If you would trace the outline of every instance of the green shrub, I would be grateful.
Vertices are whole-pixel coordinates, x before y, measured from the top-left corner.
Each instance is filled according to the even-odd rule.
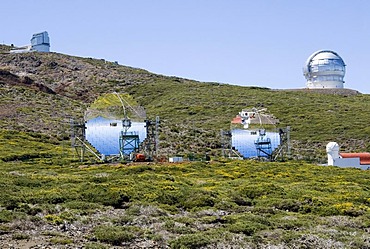
[[[301,211],[301,202],[293,199],[279,199],[273,204],[276,208],[280,210],[294,212],[298,212],[300,209]]]
[[[31,237],[27,234],[21,233],[16,233],[12,235],[12,239],[17,240],[25,240],[30,238]]]
[[[126,210],[126,214],[130,216],[137,216],[141,214],[141,207],[142,206],[138,205],[134,204],[136,205],[132,205]]]
[[[59,236],[61,237],[64,235],[60,232],[49,230],[44,230],[46,231],[42,231],[41,234],[46,236],[55,237]]]
[[[313,208],[312,213],[317,214],[321,216],[329,216],[340,215],[340,211],[336,208],[334,206],[325,205],[318,207],[314,207],[314,210]]]
[[[293,217],[288,217],[277,220],[274,225],[278,228],[286,230],[299,230],[303,228],[308,227],[312,224],[311,223],[310,221],[305,221],[305,220]]]
[[[163,204],[172,205],[176,205],[179,201],[179,193],[174,191],[163,191],[159,193],[156,199],[157,202]]]
[[[172,233],[179,234],[189,234],[194,233],[192,229],[191,228],[186,226],[185,224],[181,223],[174,222],[173,220],[169,220],[165,222],[164,227],[166,230]]]
[[[56,224],[58,225],[63,224],[64,220],[60,216],[52,214],[47,214],[49,215],[45,215],[45,219],[52,224]]]
[[[83,211],[83,213],[85,213],[102,208],[102,205],[98,204],[99,203],[94,203],[82,201],[75,200],[75,201],[66,202],[63,206],[67,208],[72,209]]]
[[[109,188],[97,185],[88,185],[86,189],[84,189],[82,194],[84,201],[90,202],[93,203],[100,203],[107,206],[112,206],[116,208],[120,208],[125,203],[129,202],[131,197],[128,194],[121,191],[117,191],[109,189]]]
[[[137,174],[142,173],[146,171],[150,171],[149,172],[154,170],[153,166],[149,165],[135,165],[137,166],[132,166],[126,169],[126,172],[129,174]]]
[[[40,187],[44,184],[38,179],[32,179],[28,177],[24,176],[19,176],[13,181],[15,185],[23,187],[36,188]]]
[[[8,210],[13,210],[17,209],[20,205],[22,201],[20,197],[13,195],[14,196],[8,195],[4,195],[1,201],[3,206]]]
[[[195,209],[193,208],[208,207],[213,207],[215,203],[217,195],[213,192],[201,190],[198,190],[184,189],[181,194],[181,197],[179,197],[179,201],[178,205],[188,210]]]
[[[134,219],[134,216],[130,215],[124,215],[114,220],[114,224],[122,226],[127,225],[132,223]]]
[[[109,247],[103,244],[99,243],[92,242],[90,243],[85,244],[85,249],[108,249]]]
[[[250,206],[254,205],[254,203],[251,198],[247,197],[248,196],[243,196],[239,194],[233,194],[232,197],[233,202],[240,206]]]
[[[69,238],[61,237],[54,237],[50,239],[50,241],[52,244],[56,244],[65,245],[72,244],[73,242],[73,240]]]
[[[266,228],[268,228],[267,227],[259,223],[252,222],[248,221],[239,221],[233,224],[230,224],[227,228],[230,232],[235,233],[242,233],[248,236],[254,235],[253,234],[257,231],[262,230]]]
[[[0,213],[0,223],[4,223],[9,222],[13,219],[14,216],[13,213],[7,210],[1,210]]]
[[[217,201],[215,205],[214,204],[214,208],[222,210],[234,210],[237,206],[238,205],[234,202],[226,200],[222,200],[218,202]]]
[[[54,191],[45,191],[41,193],[38,195],[31,195],[26,198],[26,202],[33,204],[47,203],[50,204],[58,204],[63,203],[69,199],[69,192],[64,190],[56,189],[52,190]],[[74,196],[71,198],[75,198],[75,196]]]
[[[280,212],[282,212],[273,207],[255,206],[257,207],[254,207],[251,211],[252,213],[257,214],[265,214],[274,215]]]
[[[261,184],[242,186],[240,190],[240,195],[248,198],[253,199],[263,196],[281,196],[285,194],[285,192],[283,188],[275,184],[265,183],[259,183]]]
[[[75,212],[76,211],[64,211],[60,213],[60,218],[66,221],[71,222],[75,221],[77,218]]]
[[[19,207],[14,210],[18,212],[20,212],[26,213],[26,214],[34,216],[35,215],[42,212],[43,211],[40,207],[36,206],[32,206],[28,204],[24,203],[19,204]]]
[[[127,242],[131,241],[136,237],[135,234],[124,227],[114,226],[99,226],[94,229],[94,234],[97,239],[102,242],[117,246],[121,245],[123,242]]]
[[[67,200],[67,196],[66,196],[61,193],[52,193],[54,194],[49,194],[47,198],[48,203],[52,204],[56,204],[63,203]]]
[[[4,225],[0,225],[0,235],[9,233],[11,230],[12,229],[8,226]]]
[[[174,240],[170,241],[170,244],[171,248],[176,249],[184,249],[186,248],[191,249],[195,249],[200,248],[206,246],[212,242],[210,238],[206,234],[202,233],[196,233],[198,234],[194,234],[184,235]]]

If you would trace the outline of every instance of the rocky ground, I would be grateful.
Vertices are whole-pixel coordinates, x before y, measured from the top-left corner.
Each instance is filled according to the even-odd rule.
[[[161,77],[143,70],[118,65],[112,62],[88,58],[80,58],[54,53],[24,53],[22,54],[1,54],[0,59],[0,69],[4,72],[10,72],[13,79],[23,81],[26,79],[33,82],[33,86],[37,84],[44,87],[50,91],[75,99],[91,102],[98,96],[109,88],[114,88],[119,89],[125,86],[143,83],[150,83],[153,78]]]
[[[135,216],[128,216],[129,211],[124,209],[116,209],[110,208],[96,212],[87,216],[81,216],[79,220],[72,222],[65,222],[61,224],[52,224],[40,221],[36,216],[32,219],[17,220],[9,224],[0,226],[0,247],[6,249],[46,249],[101,248],[178,248],[175,244],[170,243],[183,234],[188,234],[197,231],[203,231],[223,226],[217,222],[212,223],[196,222],[192,224],[186,224],[179,222],[169,222],[167,218],[181,220],[197,217],[201,220],[211,219],[222,220],[222,217],[230,213],[223,211],[205,210],[194,213],[185,212],[174,215],[150,205],[148,206],[137,206],[137,212]],[[352,232],[358,241],[359,237],[355,231],[338,230],[338,227],[347,227],[352,229],[358,226],[354,221],[347,217],[342,216],[322,217],[323,222],[332,225],[326,226],[318,224],[309,231],[296,231],[296,238],[285,243],[283,238],[290,232],[279,229],[258,232],[260,233],[253,238],[242,233],[223,238],[223,234],[212,243],[208,243],[203,246],[199,242],[192,244],[188,241],[189,248],[200,248],[209,249],[213,248],[232,249],[272,249],[295,248],[319,248],[323,249],[336,248],[356,248],[355,244],[341,242],[340,236],[348,238]],[[123,225],[140,227],[141,230],[156,232],[155,236],[143,236],[142,234],[127,241],[121,241],[117,243],[99,241],[94,234],[94,226],[119,224]],[[363,235],[360,239],[363,248],[370,248],[370,238]],[[295,221],[294,217],[287,215],[285,219]],[[5,227],[9,227],[12,232],[6,231]],[[257,237],[263,238],[259,243]],[[282,242],[276,243],[277,239]]]

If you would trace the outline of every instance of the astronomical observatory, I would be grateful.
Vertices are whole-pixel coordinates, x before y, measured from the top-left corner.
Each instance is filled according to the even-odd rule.
[[[311,55],[307,60],[303,69],[303,73],[307,81],[306,86],[310,89],[322,89],[339,88],[343,88],[345,72],[345,64],[343,60],[336,52],[328,50],[319,50]]]
[[[47,32],[45,30],[44,32],[33,34],[32,38],[31,39],[31,45],[28,45],[16,48],[11,50],[10,53],[15,53],[36,52],[50,52],[50,40]]]
[[[31,39],[31,43],[32,49],[33,50],[40,52],[50,52],[50,42],[48,34],[45,30],[44,32],[35,34],[34,33]]]

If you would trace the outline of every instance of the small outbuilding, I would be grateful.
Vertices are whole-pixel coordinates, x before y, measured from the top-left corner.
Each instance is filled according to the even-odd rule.
[[[326,150],[328,158],[328,165],[330,166],[349,167],[353,167],[363,169],[369,169],[370,167],[370,153],[366,152],[360,153],[339,153],[339,145],[335,142],[329,142],[326,147]]]

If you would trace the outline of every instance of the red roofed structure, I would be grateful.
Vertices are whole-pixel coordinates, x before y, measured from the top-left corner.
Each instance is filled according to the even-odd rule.
[[[231,122],[231,123],[236,124],[242,124],[242,118],[238,115],[234,118],[233,119]]]
[[[343,158],[360,158],[360,164],[363,165],[370,165],[370,153],[366,152],[362,153],[339,153],[339,155]]]
[[[332,166],[347,167],[353,167],[368,170],[366,169],[370,169],[370,153],[368,152],[356,153],[339,153],[339,145],[335,142],[329,142],[326,147],[327,154],[328,158],[328,165]]]

